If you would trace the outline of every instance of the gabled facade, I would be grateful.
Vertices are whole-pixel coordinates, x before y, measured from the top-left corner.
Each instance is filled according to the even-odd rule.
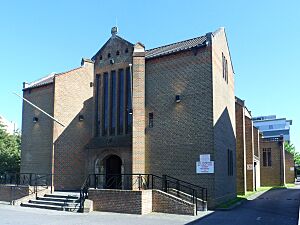
[[[155,174],[160,176],[164,174],[204,187],[208,189],[208,204],[212,207],[236,196],[236,144],[235,119],[234,73],[225,32],[223,28],[200,37],[148,50],[142,43],[133,44],[118,36],[114,27],[111,37],[91,60],[83,60],[83,65],[79,68],[66,73],[49,76],[24,88],[24,97],[45,110],[66,126],[63,127],[27,105],[23,104],[23,122],[22,159],[21,172],[54,173],[54,185],[56,189],[78,189],[87,175],[95,173],[114,174]],[[197,173],[196,163],[201,155],[209,155],[214,164],[211,173]],[[31,122],[33,117],[39,118],[35,123]],[[113,184],[110,188],[119,188]]]

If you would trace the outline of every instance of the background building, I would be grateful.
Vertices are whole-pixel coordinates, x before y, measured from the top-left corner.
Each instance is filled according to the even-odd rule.
[[[262,133],[265,138],[267,138],[278,137],[283,136],[284,141],[290,141],[290,125],[292,125],[292,120],[288,120],[285,118],[276,118],[276,115],[272,115],[268,116],[264,116],[254,117],[252,119],[255,127],[257,127]]]
[[[15,122],[9,121],[2,116],[0,114],[0,124],[2,124],[4,129],[6,130],[6,132],[12,135],[13,134],[17,131],[17,127]]]
[[[240,99],[237,97],[235,98],[236,124],[236,139],[237,151],[236,155],[237,161],[237,193],[244,194],[248,191],[253,191],[260,187],[260,141],[261,135],[258,129],[255,127],[253,125],[251,113],[245,105],[245,101]]]

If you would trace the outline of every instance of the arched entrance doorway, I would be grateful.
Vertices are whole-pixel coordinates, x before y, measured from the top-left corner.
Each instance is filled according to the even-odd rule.
[[[105,188],[112,189],[121,189],[122,187],[122,179],[121,175],[122,169],[122,161],[120,157],[116,155],[110,155],[105,161],[106,177]]]

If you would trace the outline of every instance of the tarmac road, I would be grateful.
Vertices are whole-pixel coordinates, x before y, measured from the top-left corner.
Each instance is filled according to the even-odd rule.
[[[300,199],[300,188],[298,184],[295,188],[281,189],[274,189],[266,192],[257,198],[253,200],[248,201],[239,206],[234,209],[227,211],[217,211],[213,213],[208,216],[187,224],[192,225],[197,225],[195,224],[204,225],[298,225],[298,219]]]

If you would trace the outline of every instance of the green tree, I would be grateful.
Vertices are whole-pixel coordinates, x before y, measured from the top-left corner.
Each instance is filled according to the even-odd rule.
[[[285,150],[294,155],[294,160],[296,165],[300,165],[300,153],[296,151],[296,149],[294,145],[288,142],[285,142],[284,145]]]
[[[12,172],[12,173],[21,171],[20,170],[20,154],[21,138],[19,133],[17,131],[16,133],[12,135],[8,134],[1,124],[0,125],[0,174],[6,172]]]

